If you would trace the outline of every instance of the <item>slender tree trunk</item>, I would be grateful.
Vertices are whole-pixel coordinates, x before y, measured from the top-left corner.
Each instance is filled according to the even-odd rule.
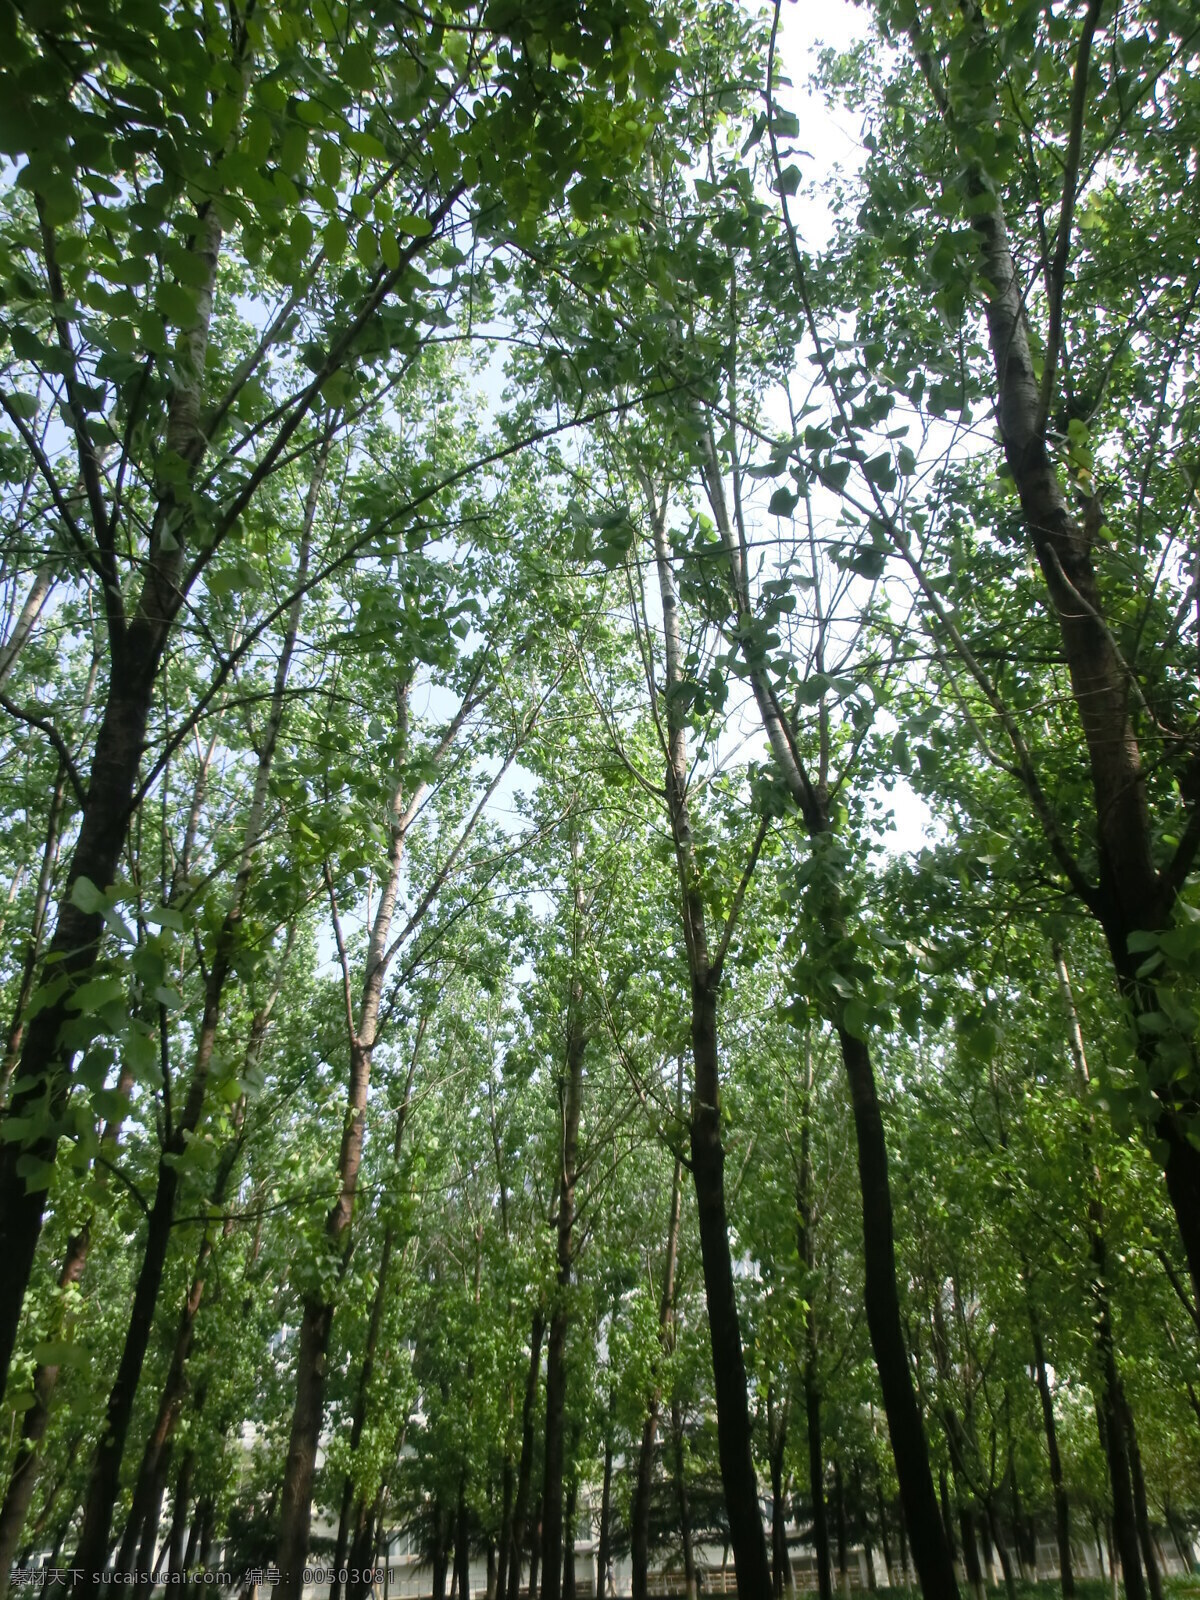
[[[1070,1513],[1057,1437],[1057,1429],[1040,1322],[1029,1291],[1027,1279],[1027,1300],[1034,1354],[1035,1373],[1045,1432],[1055,1511],[1055,1522],[1063,1600],[1073,1600],[1075,1585],[1070,1542]]]
[[[559,1090],[560,1122],[559,1170],[557,1183],[556,1286],[547,1346],[545,1447],[542,1501],[542,1579],[544,1600],[560,1600],[563,1559],[563,1500],[566,1378],[566,1342],[570,1312],[569,1300],[574,1254],[575,1191],[578,1162],[578,1144],[587,1035],[583,1013],[582,952],[585,906],[574,839],[571,852],[576,861],[571,988],[567,1020],[565,1068]]]
[[[457,1504],[455,1534],[454,1578],[459,1600],[471,1600],[468,1509],[466,1495],[466,1480],[465,1471],[460,1477]]]
[[[893,1579],[893,1571],[892,1554],[888,1530],[887,1510],[878,1473],[875,1474],[876,1501],[880,1538],[886,1574],[886,1587],[892,1587]]]
[[[1083,1111],[1084,1160],[1091,1168],[1091,1189],[1086,1206],[1093,1307],[1093,1339],[1097,1370],[1096,1409],[1099,1438],[1108,1466],[1113,1509],[1113,1531],[1120,1559],[1127,1600],[1146,1600],[1146,1589],[1138,1549],[1137,1525],[1125,1424],[1121,1412],[1121,1388],[1116,1358],[1111,1306],[1103,1202],[1103,1179],[1091,1150],[1094,1132],[1089,1105],[1090,1077],[1078,1013],[1062,948],[1055,944],[1053,952],[1060,991],[1068,1023],[1068,1041]]]
[[[790,1562],[786,1534],[786,1510],[783,1466],[788,1426],[788,1405],[786,1398],[781,1407],[773,1406],[771,1392],[768,1388],[769,1465],[772,1500],[772,1570],[773,1594],[779,1599],[792,1588]],[[781,1411],[781,1415],[772,1418],[772,1410]]]
[[[805,1071],[801,1107],[801,1147],[796,1186],[798,1252],[805,1275],[806,1296],[802,1381],[804,1394],[812,1520],[812,1537],[817,1566],[819,1600],[832,1600],[832,1580],[828,1527],[824,1489],[824,1465],[817,1332],[814,1299],[816,1253],[815,1238],[815,1214],[811,1162],[811,1122],[813,1075],[813,1057],[809,1035],[805,1049]]]
[[[693,1074],[690,1145],[713,1366],[719,1461],[738,1582],[747,1593],[766,1596],[770,1589],[770,1566],[758,1498],[744,1357],[736,1302],[725,1200],[717,1024],[717,996],[721,980],[721,957],[714,963],[710,955],[704,899],[700,888],[688,794],[690,767],[687,724],[678,694],[685,680],[676,583],[666,531],[667,497],[657,506],[647,482],[663,622],[666,675],[666,791],[681,893],[681,912],[690,979]]]
[[[522,1411],[522,1437],[512,1529],[512,1543],[510,1555],[506,1600],[518,1600],[521,1569],[525,1551],[526,1526],[532,1480],[535,1428],[542,1342],[544,1333],[544,1315],[540,1305],[534,1312],[531,1331],[530,1354]],[[537,1546],[536,1536],[532,1543]]]
[[[563,1523],[563,1545],[562,1600],[576,1600],[576,1576],[575,1553],[576,1515],[578,1488],[577,1478],[573,1474],[565,1499]]]
[[[866,1315],[890,1433],[913,1558],[925,1600],[958,1600],[957,1582],[938,1507],[921,1415],[917,1402],[902,1327],[896,1269],[886,1141],[869,1053],[864,1042],[841,1028],[839,1032],[843,1061],[850,1085],[855,1124],[863,1217]]]
[[[404,771],[397,777],[390,800],[388,857],[369,937],[357,1011],[353,1007],[350,967],[331,871],[326,861],[325,875],[343,984],[349,1065],[347,1105],[337,1163],[338,1195],[325,1221],[325,1247],[338,1263],[338,1280],[346,1268],[363,1148],[366,1106],[372,1055],[377,1039],[385,974],[402,941],[426,913],[480,816],[483,805],[516,753],[502,765],[398,940],[389,943],[399,892],[407,836],[428,791],[428,780],[419,781],[405,804]],[[273,1600],[300,1600],[303,1569],[308,1552],[313,1476],[324,1407],[325,1380],[334,1310],[332,1285],[305,1297],[298,1352],[297,1387],[282,1487],[277,1565],[281,1577],[273,1592]],[[397,745],[402,759],[408,759],[410,678],[395,685]],[[457,737],[476,702],[472,695],[477,676],[430,760],[436,767]]]
[[[152,1573],[154,1569],[154,1558],[157,1542],[172,1447],[169,1441],[157,1462],[150,1496],[146,1505],[141,1525],[141,1536],[136,1559],[136,1571],[141,1574]]]
[[[724,1153],[720,1125],[716,1028],[716,993],[712,983],[692,981],[692,1031],[695,1074],[690,1141],[713,1365],[718,1429],[718,1451],[738,1583],[750,1594],[768,1594],[771,1580],[753,1460],[751,1424],[724,1195]]]
[[[28,1407],[22,1419],[22,1433],[0,1515],[0,1596],[7,1594],[10,1572],[27,1516],[38,1474],[38,1450],[50,1420],[52,1396],[57,1383],[59,1368],[57,1364],[39,1363],[35,1369],[33,1385],[33,1404]],[[79,1282],[86,1262],[90,1229],[86,1226],[70,1237],[59,1279],[60,1292]]]
[[[190,1446],[185,1453],[177,1475],[172,1508],[172,1521],[168,1538],[168,1571],[176,1576],[185,1570],[183,1560],[191,1475],[194,1459],[194,1451]]]
[[[440,1504],[434,1503],[434,1545],[432,1557],[432,1600],[445,1600],[448,1562],[447,1550],[448,1534]]]
[[[489,1588],[494,1600],[505,1600],[512,1540],[514,1500],[514,1467],[512,1455],[506,1451],[502,1467],[502,1499],[501,1522],[495,1574],[489,1577]],[[510,1408],[511,1404],[511,1388],[510,1384]]]
[[[395,1227],[389,1222],[384,1231],[379,1265],[369,1318],[363,1358],[355,1394],[350,1433],[350,1454],[352,1462],[359,1448],[366,1420],[377,1351],[389,1290],[390,1264],[395,1243]],[[340,1574],[345,1564],[353,1527],[359,1527],[367,1513],[365,1503],[355,1498],[353,1474],[347,1473],[344,1483],[336,1541],[334,1576],[330,1587],[330,1600],[340,1600],[342,1589]],[[419,1021],[409,1064],[403,1097],[397,1110],[392,1149],[393,1168],[400,1159],[418,1058],[428,1022],[428,1013],[423,1013]]]
[[[669,1354],[673,1341],[673,1314],[676,1264],[682,1200],[682,1164],[677,1156],[674,1166],[666,1254],[659,1306],[659,1360],[656,1364],[654,1386],[644,1421],[638,1459],[638,1469],[630,1515],[630,1526],[633,1600],[646,1600],[649,1551],[649,1517],[655,1441],[662,1394],[658,1371],[662,1358]]]
[[[953,1521],[953,1512],[951,1504],[948,1476],[944,1467],[939,1470],[940,1507],[947,1545],[951,1552],[952,1559],[957,1559],[957,1549]]]
[[[687,1484],[682,1412],[678,1396],[673,1396],[671,1409],[675,1488],[685,1577],[685,1587],[688,1600],[696,1600],[698,1593],[698,1578],[695,1559],[690,1501]]]
[[[348,1473],[344,1480],[335,1545],[333,1574],[329,1592],[329,1600],[340,1600],[343,1588],[341,1573],[346,1566],[351,1534],[351,1520],[354,1508],[354,1486],[352,1476]]]
[[[983,1600],[985,1587],[982,1568],[979,1557],[978,1539],[974,1512],[965,1500],[960,1500],[959,1513],[960,1535],[964,1568],[969,1585],[978,1600]]]
[[[837,1547],[837,1561],[839,1576],[839,1586],[843,1595],[848,1594],[849,1587],[847,1563],[847,1533],[843,1476],[839,1458],[835,1456],[833,1460],[834,1500]]]
[[[913,1556],[925,1600],[958,1600],[957,1584],[939,1513],[923,1426],[904,1340],[897,1281],[886,1141],[872,1063],[866,1043],[845,1026],[845,1012],[833,1018],[852,1101],[863,1214],[866,1316],[884,1403]],[[740,524],[736,534],[730,518],[712,430],[707,434],[706,489],[729,564],[739,622],[744,624],[741,648],[770,747],[813,844],[829,831],[828,804],[823,780],[814,785],[807,774],[795,736],[764,663],[749,650],[753,614],[750,602],[747,551]],[[845,910],[837,900],[822,909],[822,921],[832,943],[844,929]]]
[[[199,1567],[203,1570],[208,1570],[215,1534],[215,1519],[216,1509],[214,1497],[209,1493],[202,1498],[199,1527],[200,1534],[197,1557]]]
[[[172,1355],[154,1422],[144,1446],[124,1536],[116,1560],[116,1570],[129,1573],[138,1535],[146,1520],[156,1492],[161,1502],[160,1462],[167,1451],[187,1393],[186,1367],[214,1243],[214,1224],[205,1225],[190,1284],[178,1321]],[[223,1151],[214,1182],[210,1202],[215,1211],[222,1207],[240,1147],[240,1139],[236,1138]],[[256,1057],[266,1026],[266,1014],[261,1011],[254,1019],[246,1055],[248,1062]]]
[[[596,1595],[602,1600],[608,1595],[607,1581],[609,1568],[612,1560],[612,1502],[613,1440],[617,1392],[614,1384],[610,1390],[608,1417],[605,1433],[605,1446],[600,1516],[596,1562],[597,1568]]]
[[[204,1502],[201,1498],[195,1505],[183,1559],[183,1571],[191,1571],[198,1560],[204,1513]]]
[[[538,1600],[538,1585],[540,1554],[542,1548],[541,1527],[542,1520],[540,1499],[534,1509],[534,1515],[531,1533],[530,1567],[528,1591],[529,1600]]]
[[[999,1525],[994,1506],[989,1499],[986,1509],[987,1525],[991,1541],[1000,1562],[1006,1592],[1007,1600],[1016,1600],[1016,1588],[1011,1559]]]
[[[29,638],[56,579],[57,562],[47,557],[37,568],[25,600],[8,637],[0,651],[0,687],[7,680],[17,659]]]
[[[1154,1547],[1145,1482],[1133,1414],[1123,1387],[1119,1383],[1117,1399],[1127,1445],[1131,1474],[1136,1524],[1151,1600],[1163,1600],[1163,1587],[1158,1557]]]

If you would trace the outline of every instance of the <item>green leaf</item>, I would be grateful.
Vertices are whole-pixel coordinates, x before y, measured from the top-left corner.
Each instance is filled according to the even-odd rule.
[[[341,259],[347,249],[349,238],[347,228],[340,218],[334,216],[326,224],[322,231],[322,239],[325,251],[330,260],[335,262]]]
[[[69,897],[70,903],[78,909],[88,915],[102,914],[108,910],[109,902],[105,894],[87,877],[81,874],[73,881]]]

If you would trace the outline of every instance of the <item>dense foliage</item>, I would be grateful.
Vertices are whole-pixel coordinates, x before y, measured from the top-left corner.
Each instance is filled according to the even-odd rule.
[[[742,1595],[783,1594],[810,1554],[822,1600],[850,1570],[940,1600],[1053,1572],[1069,1600],[1080,1568],[1120,1574],[1129,1600],[1161,1600],[1168,1568],[1190,1570],[1200,1517],[1200,683],[1200,265],[1200,25],[1179,6],[873,0],[854,48],[800,63],[827,105],[861,128],[862,163],[814,181],[780,17],[720,0],[489,1],[0,0],[0,766],[3,1059],[0,1115],[0,1582],[44,1557],[96,1594],[104,1572],[186,1575],[217,1561],[295,1600],[314,1556],[335,1571],[331,1600],[365,1596],[374,1564],[403,1540],[433,1594],[575,1597],[577,1546],[600,1581],[627,1560],[636,1597],[660,1568],[691,1595],[731,1564]],[[890,829],[892,808],[929,819],[920,842]]]

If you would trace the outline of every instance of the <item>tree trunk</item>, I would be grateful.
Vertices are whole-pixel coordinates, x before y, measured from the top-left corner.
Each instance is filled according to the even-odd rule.
[[[886,1579],[886,1587],[891,1588],[893,1571],[892,1554],[888,1530],[887,1509],[877,1471],[875,1477],[876,1501],[880,1539],[885,1567]]]
[[[542,1340],[544,1333],[544,1315],[540,1305],[534,1312],[531,1331],[530,1357],[522,1411],[522,1440],[512,1526],[512,1540],[509,1564],[506,1600],[518,1600],[521,1569],[525,1551],[526,1526],[532,1478],[536,1414]]]
[[[181,1574],[185,1569],[183,1560],[191,1475],[194,1458],[194,1451],[189,1446],[181,1463],[175,1486],[172,1513],[172,1521],[168,1539],[168,1570],[173,1575]]]
[[[612,1523],[612,1502],[613,1438],[617,1392],[614,1384],[610,1390],[609,1407],[605,1438],[605,1446],[601,1504],[596,1563],[597,1568],[596,1595],[602,1600],[609,1594],[608,1574],[612,1559],[611,1541]]]
[[[161,660],[179,604],[183,549],[177,536],[165,547],[160,533],[175,502],[171,490],[156,508],[144,581],[132,619],[110,609],[111,665],[105,707],[96,738],[79,827],[42,973],[50,960],[62,990],[29,1024],[22,1045],[18,1077],[23,1086],[10,1103],[10,1115],[30,1118],[33,1126],[27,1139],[6,1141],[0,1148],[0,1394],[6,1390],[19,1319],[41,1230],[48,1185],[27,1185],[23,1156],[52,1168],[58,1152],[57,1127],[70,1085],[70,1059],[59,1038],[74,993],[94,972],[105,924],[102,910],[83,912],[72,897],[75,883],[84,877],[103,890],[114,882],[127,835],[136,781]],[[199,422],[205,355],[221,235],[217,206],[207,202],[198,213],[189,248],[203,265],[203,276],[195,291],[196,316],[175,366],[176,382],[169,406],[165,444],[194,472],[206,443]]]
[[[1070,1513],[1057,1437],[1056,1422],[1039,1319],[1031,1297],[1027,1297],[1035,1363],[1036,1384],[1041,1405],[1054,1502],[1056,1535],[1060,1566],[1060,1579],[1064,1600],[1073,1600],[1075,1586],[1070,1541]]]
[[[6,1593],[15,1554],[23,1531],[38,1473],[38,1449],[49,1425],[51,1399],[57,1383],[59,1368],[56,1364],[39,1363],[35,1369],[33,1384],[33,1404],[26,1409],[22,1422],[22,1432],[0,1515],[0,1597]],[[78,1282],[86,1262],[90,1230],[86,1223],[78,1233],[70,1237],[58,1282],[61,1291]]]
[[[903,1334],[896,1270],[886,1142],[869,1052],[864,1042],[839,1027],[843,1062],[851,1088],[863,1209],[866,1315],[884,1402],[912,1554],[924,1600],[958,1600],[957,1583],[935,1493],[924,1431]]]
[[[828,1528],[824,1490],[824,1468],[816,1320],[812,1292],[815,1286],[815,1217],[811,1162],[811,1108],[813,1081],[813,1058],[810,1037],[806,1037],[806,1056],[801,1108],[801,1153],[796,1179],[797,1239],[800,1262],[804,1270],[806,1298],[802,1382],[804,1391],[812,1522],[812,1535],[818,1575],[818,1600],[832,1600],[832,1579]]]
[[[140,1542],[136,1558],[136,1571],[141,1574],[153,1573],[156,1547],[172,1447],[169,1441],[157,1462],[151,1493],[142,1518]]]
[[[1094,534],[1072,512],[1046,441],[1046,406],[1030,343],[1024,280],[1013,259],[1003,206],[971,161],[966,178],[976,209],[970,221],[981,244],[983,280],[989,287],[986,311],[996,381],[997,415],[1005,456],[1059,630],[1090,767],[1099,872],[1098,886],[1091,888],[1075,868],[1073,884],[1104,932],[1119,987],[1135,1014],[1149,1003],[1135,975],[1140,956],[1132,956],[1127,942],[1134,931],[1166,929],[1173,920],[1176,894],[1192,861],[1179,857],[1161,874],[1155,866],[1152,828],[1142,758],[1133,721],[1127,673],[1105,618],[1105,605],[1093,559]],[[1199,1104],[1194,1076],[1174,1084],[1163,1071],[1152,1036],[1138,1033],[1135,1046],[1160,1102],[1152,1130],[1166,1150],[1165,1181],[1188,1259],[1195,1298],[1200,1302],[1200,1152],[1186,1132]],[[948,127],[954,128],[946,98],[934,90]],[[1180,787],[1191,788],[1184,773]]]
[[[925,1600],[958,1600],[957,1584],[939,1513],[922,1421],[903,1334],[897,1283],[886,1143],[872,1064],[866,1042],[845,1026],[845,1011],[833,1018],[852,1101],[863,1212],[866,1317],[881,1388],[913,1556]],[[738,620],[745,625],[740,646],[772,753],[814,845],[830,828],[823,781],[814,786],[807,774],[795,736],[765,666],[749,649],[753,613],[750,603],[746,542],[735,534],[727,506],[712,429],[706,439],[706,489],[729,564]],[[832,904],[822,907],[821,920],[831,945],[844,935],[845,912],[835,891]]]
[[[781,1408],[782,1417],[771,1419],[772,1403],[769,1389],[768,1399],[769,1464],[772,1501],[772,1573],[773,1593],[778,1600],[792,1588],[790,1561],[786,1535],[786,1512],[783,1465],[787,1434],[788,1406],[786,1400]]]
[[[572,838],[572,856],[575,862],[571,985],[566,1028],[565,1068],[559,1088],[560,1125],[559,1168],[557,1183],[556,1284],[547,1348],[545,1443],[542,1500],[542,1579],[544,1600],[560,1600],[563,1562],[563,1501],[566,1378],[566,1342],[570,1312],[569,1295],[573,1272],[575,1199],[578,1159],[578,1144],[587,1035],[583,1013],[582,950],[585,910],[577,841]]]
[[[720,1466],[739,1589],[749,1594],[769,1594],[771,1579],[752,1452],[752,1433],[724,1194],[724,1152],[720,1126],[716,1026],[716,995],[714,985],[692,981],[692,1031],[695,1074],[690,1141],[713,1365]]]
[[[385,1227],[375,1290],[370,1311],[362,1364],[360,1369],[351,1421],[350,1452],[352,1462],[359,1448],[366,1420],[378,1344],[387,1302],[391,1258],[395,1243],[395,1229],[391,1222]],[[330,1600],[339,1600],[342,1593],[341,1571],[345,1565],[352,1527],[359,1528],[368,1512],[364,1502],[355,1498],[353,1475],[348,1472],[344,1482],[337,1534],[334,1573],[330,1589]],[[392,1149],[393,1168],[399,1163],[420,1049],[428,1023],[428,1013],[423,1013],[419,1020],[409,1063],[403,1097],[397,1110]]]
[[[690,771],[688,724],[679,693],[686,681],[676,582],[666,528],[667,500],[656,505],[652,486],[645,480],[662,611],[665,666],[665,784],[681,898],[681,918],[690,979],[693,1074],[690,1143],[713,1366],[719,1461],[738,1582],[746,1594],[767,1595],[770,1589],[770,1566],[758,1499],[744,1359],[736,1301],[725,1203],[717,1024],[717,997],[722,975],[723,944],[715,961],[710,955],[704,896],[700,884],[688,794]]]
[[[1122,1384],[1118,1387],[1118,1404],[1126,1440],[1131,1472],[1136,1524],[1151,1600],[1163,1600],[1163,1588],[1158,1558],[1155,1549],[1150,1521],[1146,1488],[1133,1414]]]
[[[1087,1233],[1092,1270],[1090,1287],[1093,1304],[1093,1339],[1097,1370],[1095,1392],[1098,1433],[1108,1467],[1113,1509],[1112,1528],[1121,1563],[1126,1600],[1147,1600],[1138,1549],[1137,1527],[1125,1426],[1121,1411],[1121,1389],[1116,1357],[1109,1288],[1103,1200],[1103,1178],[1092,1153],[1093,1127],[1089,1105],[1090,1079],[1081,1026],[1063,951],[1056,943],[1053,952],[1060,993],[1068,1022],[1068,1043],[1083,1112],[1082,1131],[1084,1163],[1091,1166],[1091,1190],[1087,1200]]]
[[[538,1600],[538,1583],[540,1554],[542,1546],[541,1531],[541,1506],[539,1501],[534,1510],[530,1556],[530,1567],[528,1593],[529,1600]]]
[[[953,1523],[953,1513],[951,1503],[948,1477],[945,1467],[939,1469],[940,1507],[947,1546],[951,1553],[952,1559],[957,1559],[957,1547]]]
[[[460,1600],[470,1600],[471,1589],[468,1511],[466,1495],[466,1479],[465,1472],[460,1476],[455,1527],[454,1583]]]
[[[698,1593],[698,1578],[695,1559],[690,1504],[686,1478],[683,1421],[678,1396],[673,1396],[671,1409],[675,1483],[685,1580],[685,1588],[688,1600],[696,1600]]]
[[[833,1460],[834,1500],[837,1547],[837,1560],[839,1576],[839,1586],[843,1595],[848,1594],[849,1587],[847,1563],[847,1535],[843,1479],[840,1461],[836,1455]]]
[[[964,1501],[960,1501],[959,1514],[960,1534],[964,1568],[969,1585],[978,1600],[983,1600],[985,1588],[982,1568],[979,1557],[978,1540],[973,1509]]]
[[[991,1542],[1000,1562],[1006,1592],[1007,1600],[1016,1600],[1016,1585],[1012,1568],[1011,1558],[1001,1531],[994,1507],[989,1501],[987,1508],[987,1524]]]
[[[432,1600],[445,1600],[448,1559],[447,1547],[448,1541],[448,1530],[444,1525],[443,1514],[439,1503],[434,1501],[434,1542],[432,1554]]]
[[[502,1503],[500,1531],[496,1555],[496,1572],[489,1576],[489,1591],[494,1600],[506,1600],[508,1573],[513,1531],[514,1467],[512,1455],[506,1450],[502,1467]],[[510,1406],[511,1410],[511,1387],[510,1383]]]
[[[191,1284],[179,1317],[169,1369],[162,1390],[155,1420],[144,1446],[124,1536],[116,1560],[116,1570],[129,1573],[135,1545],[156,1493],[161,1501],[160,1462],[168,1448],[186,1396],[186,1367],[205,1284],[208,1262],[214,1246],[213,1223],[205,1226],[193,1271]],[[218,1211],[223,1204],[241,1143],[235,1139],[223,1152],[214,1182],[210,1203]],[[252,1023],[247,1059],[254,1059],[267,1022],[261,1012]]]
[[[654,1385],[642,1431],[635,1488],[630,1514],[630,1526],[633,1600],[645,1600],[647,1589],[649,1550],[649,1518],[655,1441],[662,1393],[658,1372],[662,1358],[669,1354],[673,1341],[673,1316],[676,1264],[682,1200],[682,1164],[677,1156],[674,1166],[665,1262],[659,1306],[659,1359],[656,1363]],[[680,1075],[679,1094],[682,1100],[682,1084]]]
[[[202,1530],[204,1511],[204,1501],[200,1498],[195,1506],[183,1559],[183,1571],[191,1571],[197,1562]]]
[[[576,1600],[576,1577],[575,1554],[576,1514],[578,1487],[577,1478],[573,1475],[566,1495],[563,1522],[563,1545],[562,1600]]]
[[[402,780],[394,787],[389,808],[391,821],[388,860],[371,929],[357,1016],[351,1011],[349,966],[329,870],[325,872],[346,996],[349,1067],[348,1099],[337,1166],[339,1194],[325,1220],[325,1241],[339,1280],[347,1261],[363,1147],[366,1103],[384,979],[393,952],[388,943],[398,896],[406,838],[426,788],[420,785],[405,807]],[[307,1559],[313,1472],[323,1414],[325,1381],[334,1309],[332,1283],[324,1293],[310,1293],[305,1300],[298,1355],[297,1392],[283,1482],[277,1566],[281,1577],[273,1592],[275,1600],[300,1600],[303,1567]],[[407,679],[396,686],[397,725],[402,752],[408,752],[408,700],[411,684]],[[462,712],[452,723],[448,741],[461,726]]]

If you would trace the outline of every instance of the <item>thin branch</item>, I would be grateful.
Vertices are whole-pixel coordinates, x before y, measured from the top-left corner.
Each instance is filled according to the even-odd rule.
[[[1103,0],[1089,0],[1083,23],[1073,76],[1068,143],[1063,176],[1063,187],[1053,260],[1050,266],[1047,285],[1049,309],[1045,356],[1035,432],[1040,437],[1044,432],[1054,389],[1062,335],[1062,308],[1066,273],[1069,257],[1072,226],[1079,181],[1079,169],[1091,47]]]
[[[6,695],[0,692],[0,706],[16,720],[41,732],[47,737],[58,755],[70,781],[77,800],[81,808],[86,804],[86,795],[70,751],[64,739],[51,722],[16,704]]]
[[[743,906],[745,895],[767,834],[771,819],[765,812],[761,819],[750,853],[733,898],[719,945],[710,969],[713,982],[719,982],[730,943]]]
[[[327,857],[323,864],[323,872],[330,903],[332,924],[343,980],[343,991],[347,1025],[350,1042],[352,1048],[359,1042],[355,1021],[348,955],[339,912],[336,891]]]

